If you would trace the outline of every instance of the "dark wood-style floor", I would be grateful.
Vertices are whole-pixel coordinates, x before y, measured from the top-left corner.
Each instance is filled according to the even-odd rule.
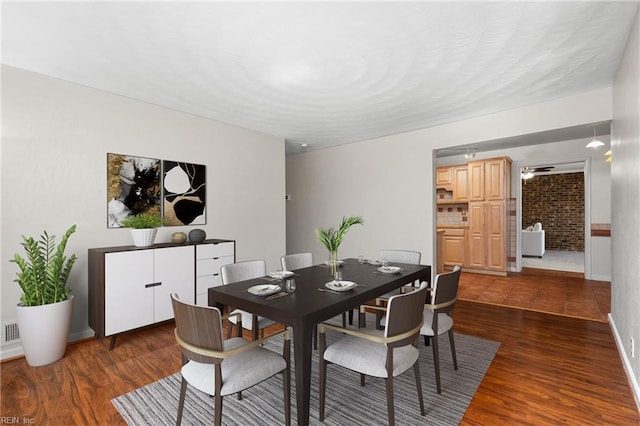
[[[599,322],[459,300],[454,312],[455,331],[502,342],[498,352],[468,409],[462,421],[463,425],[490,425],[507,424],[530,425],[639,425],[640,417],[608,324]],[[174,340],[172,322],[119,336],[116,348],[109,352],[109,339],[93,339],[69,345],[64,359],[49,366],[30,368],[24,358],[2,363],[1,416],[18,417],[39,425],[125,425],[124,421],[111,403],[111,399],[178,371],[180,364],[180,351]],[[443,382],[443,393],[447,393],[447,383]]]

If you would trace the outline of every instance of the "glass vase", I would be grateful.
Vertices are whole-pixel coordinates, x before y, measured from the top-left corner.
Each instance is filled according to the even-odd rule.
[[[335,277],[336,273],[338,270],[338,254],[337,250],[335,250],[329,252],[329,262],[330,272],[332,277]]]

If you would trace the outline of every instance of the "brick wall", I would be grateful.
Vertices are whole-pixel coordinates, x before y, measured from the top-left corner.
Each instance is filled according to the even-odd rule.
[[[584,173],[567,173],[565,174],[539,175],[527,180],[523,181],[522,188],[523,197],[522,202],[522,223],[524,228],[537,222],[541,222],[545,231],[546,250],[571,251],[584,252]]]

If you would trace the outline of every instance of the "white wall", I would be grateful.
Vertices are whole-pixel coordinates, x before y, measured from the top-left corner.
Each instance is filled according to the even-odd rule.
[[[2,322],[15,320],[15,307],[21,293],[14,281],[17,266],[7,261],[21,248],[21,234],[38,237],[44,229],[59,236],[74,222],[78,229],[68,242],[67,253],[77,253],[78,259],[70,277],[75,301],[71,339],[93,334],[88,327],[87,298],[87,248],[132,245],[128,229],[106,229],[106,156],[109,152],[204,164],[207,168],[207,224],[203,226],[181,227],[166,227],[159,230],[156,242],[169,241],[172,232],[203,228],[209,238],[236,239],[238,260],[265,258],[270,269],[279,268],[279,258],[285,249],[285,211],[284,196],[285,180],[284,139],[163,108],[18,69],[2,66],[1,226],[1,266]],[[2,358],[21,353],[20,346],[8,345],[2,347]]]
[[[626,45],[625,53],[618,71],[613,89],[612,156],[611,180],[612,212],[612,307],[610,322],[639,406],[640,402],[640,318],[639,312],[640,302],[640,230],[639,222],[640,218],[640,11]],[[635,357],[631,356],[630,338],[635,339]]]
[[[591,138],[566,141],[491,151],[479,152],[475,159],[480,159],[503,156],[509,156],[512,160],[512,193],[514,197],[517,193],[516,188],[520,179],[519,169],[521,164],[531,165],[578,161],[589,162],[590,166],[587,173],[590,184],[590,208],[586,215],[591,223],[611,223],[610,178],[610,165],[605,162],[604,154],[609,148],[609,137],[604,135],[598,138],[607,145],[596,149],[586,148],[585,146]],[[611,281],[611,254],[609,237],[589,237],[587,239],[587,246],[591,249],[586,251],[589,258],[585,264],[585,276],[589,279],[607,281]],[[466,162],[463,155],[438,159],[438,165],[462,164]]]
[[[433,150],[448,147],[610,120],[611,116],[611,89],[602,89],[595,91],[554,101],[421,130],[287,157],[287,193],[293,197],[287,204],[287,252],[311,251],[322,259],[327,255],[312,231],[318,226],[337,225],[343,215],[360,214],[364,216],[365,226],[351,231],[341,249],[341,258],[362,255],[374,258],[380,248],[403,248],[421,251],[423,264],[434,264],[434,215]]]

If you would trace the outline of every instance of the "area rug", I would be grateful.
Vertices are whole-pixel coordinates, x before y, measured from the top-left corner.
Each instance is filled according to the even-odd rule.
[[[454,370],[447,335],[440,337],[440,362],[442,386],[442,395],[436,392],[432,350],[420,341],[420,367],[426,413],[425,417],[420,416],[414,377],[412,368],[394,380],[395,420],[398,425],[458,425],[463,416],[497,351],[500,343],[456,333],[455,340],[459,370]],[[384,380],[367,376],[366,387],[361,387],[359,375],[337,366],[329,366],[327,376],[327,393],[324,423],[318,421],[318,367],[317,352],[314,352],[312,371],[310,424],[333,426],[387,424],[386,396]],[[177,373],[113,399],[112,402],[129,425],[175,425],[180,385],[180,374]],[[282,382],[282,374],[277,376],[243,392],[243,399],[238,401],[234,394],[223,399],[222,424],[227,425],[271,425],[284,424],[284,412]],[[211,424],[213,420],[213,399],[189,386],[187,391],[182,425],[200,425]],[[292,373],[292,424],[296,424],[295,381]],[[281,353],[281,342],[267,343],[267,348]]]

